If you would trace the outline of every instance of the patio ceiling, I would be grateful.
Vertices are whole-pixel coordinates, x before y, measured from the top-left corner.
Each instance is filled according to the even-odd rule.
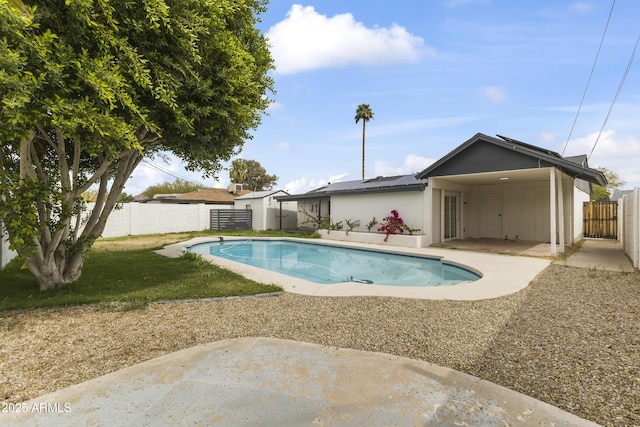
[[[540,181],[549,182],[549,169],[545,168],[537,169],[525,169],[506,171],[501,171],[466,174],[434,177],[430,178],[462,185],[487,185],[505,183],[503,184],[518,182],[531,182]]]

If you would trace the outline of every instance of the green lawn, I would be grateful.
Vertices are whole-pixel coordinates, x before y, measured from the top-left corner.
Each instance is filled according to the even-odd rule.
[[[177,259],[166,258],[153,252],[165,245],[197,236],[215,234],[214,233],[187,233],[145,236],[98,240],[86,259],[80,281],[53,291],[40,292],[36,281],[28,270],[21,268],[22,262],[14,259],[0,274],[0,312],[10,310],[93,304],[112,309],[125,309],[142,307],[152,301],[179,299],[191,299],[258,294],[282,290],[277,286],[257,283],[230,271],[218,267],[190,254]],[[266,232],[262,233],[239,231],[222,233],[226,235],[269,236],[302,236],[304,235],[278,232]]]

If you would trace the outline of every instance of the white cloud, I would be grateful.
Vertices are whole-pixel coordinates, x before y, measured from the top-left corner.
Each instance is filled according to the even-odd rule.
[[[436,160],[423,157],[413,154],[408,154],[401,165],[395,165],[385,161],[374,161],[374,172],[375,176],[388,176],[410,174],[420,172],[433,163]]]
[[[507,97],[506,92],[501,88],[497,86],[486,86],[481,88],[482,94],[488,98],[491,102],[496,103],[501,103],[505,101]]]
[[[267,112],[271,112],[283,109],[284,107],[284,105],[276,101],[272,101],[267,108]]]
[[[368,28],[362,23],[355,20],[351,13],[340,14],[330,17],[318,13],[313,6],[303,6],[295,3],[289,11],[286,18],[269,29],[266,35],[271,45],[271,51],[275,61],[276,73],[289,74],[307,70],[343,66],[351,64],[374,65],[418,61],[422,56],[435,54],[435,50],[426,46],[423,39],[410,33],[404,27],[393,23],[390,28],[380,27]]]
[[[573,3],[570,7],[571,10],[578,12],[587,12],[592,10],[595,9],[595,5],[590,2],[586,2],[578,1]]]
[[[573,139],[568,143],[566,155],[589,154],[593,148],[589,162],[590,167],[605,167],[619,175],[622,180],[627,182],[626,188],[631,188],[640,187],[640,172],[637,166],[640,155],[640,137],[624,137],[617,134],[615,130],[603,131],[599,139],[597,131],[580,138]],[[597,146],[593,149],[596,140],[598,140]]]
[[[290,142],[284,141],[277,144],[276,145],[276,150],[279,151],[286,151],[290,150],[291,146]]]
[[[557,136],[555,133],[551,132],[542,132],[541,131],[540,136],[541,142],[542,140],[545,145],[545,147],[549,147],[553,145],[557,142]]]
[[[285,185],[285,191],[291,194],[301,194],[326,185],[332,182],[341,182],[345,178],[349,176],[349,173],[340,173],[342,174],[334,175],[330,176],[327,180],[323,179],[308,179],[307,177],[303,177],[289,182]]]

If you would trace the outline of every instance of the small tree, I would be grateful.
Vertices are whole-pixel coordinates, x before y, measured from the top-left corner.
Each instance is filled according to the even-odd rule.
[[[616,173],[604,167],[599,167],[596,169],[603,173],[607,181],[607,186],[592,185],[592,189],[591,200],[593,201],[602,200],[606,200],[610,199],[613,190],[620,189],[626,184]]]
[[[229,175],[231,181],[240,184],[245,184],[247,189],[255,191],[270,190],[277,184],[278,176],[267,174],[265,168],[261,166],[259,162],[253,160],[235,159],[232,163]]]
[[[153,198],[154,195],[159,194],[182,194],[191,192],[206,188],[206,186],[189,181],[178,179],[173,182],[167,182],[150,186],[145,189],[142,194],[148,198]]]

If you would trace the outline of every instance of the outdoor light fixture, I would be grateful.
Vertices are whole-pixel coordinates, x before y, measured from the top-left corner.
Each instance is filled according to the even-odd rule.
[[[511,178],[507,177],[500,177],[499,180],[502,181],[507,181]]]

